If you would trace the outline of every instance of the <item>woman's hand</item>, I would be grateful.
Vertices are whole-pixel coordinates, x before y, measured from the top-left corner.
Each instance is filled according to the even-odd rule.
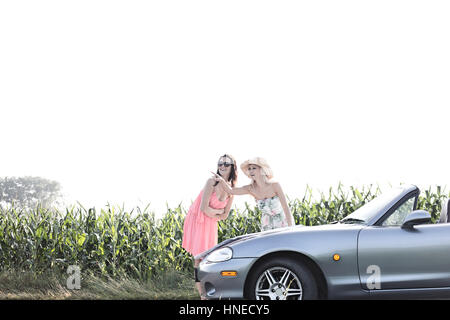
[[[233,195],[240,195],[251,194],[249,190],[249,185],[241,187],[234,187],[232,188],[223,178],[223,177],[216,173],[209,171],[214,175],[212,179],[220,183],[221,186],[226,193]]]
[[[213,179],[217,182],[223,182],[227,183],[226,182],[223,178],[223,177],[216,173],[211,171],[211,172],[213,175]]]
[[[216,209],[209,207],[205,210],[204,214],[205,213],[208,217],[213,218],[217,218],[219,216],[224,214],[224,209]]]
[[[214,176],[211,178],[217,182],[219,182],[220,187],[227,193],[230,194],[232,194],[232,189],[228,183],[223,178],[223,177],[216,173],[212,172],[211,172]]]

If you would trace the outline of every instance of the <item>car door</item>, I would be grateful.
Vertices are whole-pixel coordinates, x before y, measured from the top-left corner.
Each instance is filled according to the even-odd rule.
[[[415,226],[411,229],[401,228],[401,224],[408,213],[414,210],[417,202],[417,195],[412,195],[397,206],[395,210],[376,225],[367,227],[361,230],[358,239],[358,262],[361,285],[363,289],[372,290],[395,289],[428,288],[450,287],[450,224],[428,224]]]

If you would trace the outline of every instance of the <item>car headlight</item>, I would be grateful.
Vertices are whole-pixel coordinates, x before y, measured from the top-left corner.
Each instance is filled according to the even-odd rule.
[[[232,258],[233,253],[232,249],[228,247],[224,247],[216,250],[211,253],[206,257],[206,261],[209,262],[221,262],[229,260]]]

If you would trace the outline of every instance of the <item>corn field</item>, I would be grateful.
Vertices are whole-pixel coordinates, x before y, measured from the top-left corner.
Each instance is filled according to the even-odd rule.
[[[51,270],[55,272],[65,272],[69,265],[78,265],[84,272],[113,278],[125,275],[139,280],[147,280],[165,270],[177,270],[192,272],[192,257],[182,248],[183,224],[188,209],[181,206],[174,208],[167,208],[167,212],[160,219],[156,219],[154,213],[146,209],[135,208],[129,212],[119,208],[109,207],[100,210],[86,209],[80,205],[61,212],[57,210],[38,207],[33,210],[22,210],[18,208],[0,208],[0,272],[9,270],[28,271],[38,274]],[[352,187],[346,190],[340,184],[336,189],[331,188],[326,192],[314,197],[313,192],[309,187],[302,199],[289,199],[289,204],[296,223],[308,226],[326,224],[343,218],[382,192],[378,187],[368,186],[359,189]],[[259,231],[260,212],[254,205],[246,204],[246,208],[241,211],[233,209],[228,219],[219,223],[218,233],[219,241],[240,235]],[[431,212],[433,223],[439,218],[442,200],[450,196],[438,187],[434,190],[425,190],[419,198],[418,208]]]

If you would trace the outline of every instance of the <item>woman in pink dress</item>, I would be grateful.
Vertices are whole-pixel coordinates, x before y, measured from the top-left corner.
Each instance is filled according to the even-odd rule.
[[[217,182],[214,178],[210,178],[190,208],[184,222],[184,226],[183,241],[182,245],[184,249],[194,256],[194,266],[196,286],[202,299],[204,299],[204,292],[197,277],[198,266],[201,260],[195,258],[199,254],[211,248],[216,245],[218,240],[217,233],[217,221],[221,220],[225,220],[228,216],[233,200],[233,195],[230,195],[225,191],[223,186]],[[219,158],[217,173],[232,187],[234,187],[237,179],[237,168],[235,159],[231,156],[226,154]]]

